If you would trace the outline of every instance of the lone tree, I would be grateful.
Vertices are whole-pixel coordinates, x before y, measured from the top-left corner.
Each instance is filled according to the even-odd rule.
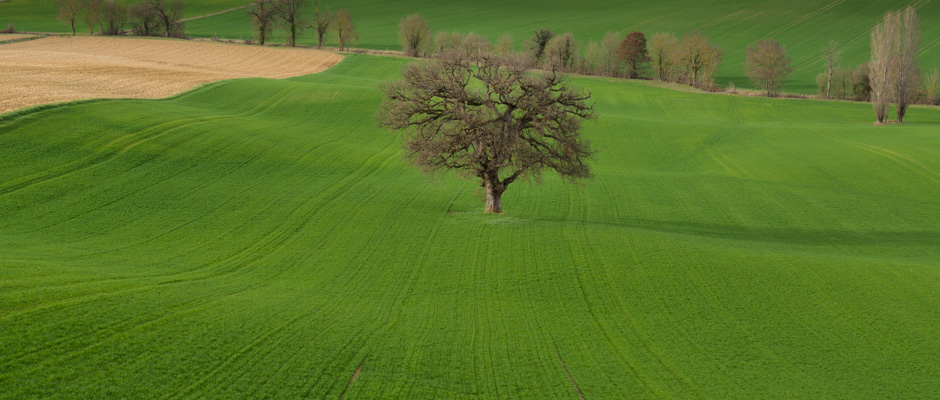
[[[745,70],[747,75],[756,86],[762,87],[768,97],[774,97],[779,91],[786,77],[793,69],[790,65],[790,58],[786,53],[786,47],[772,39],[760,40],[754,45],[748,47],[746,51]]]
[[[402,46],[403,51],[407,56],[418,57],[427,53],[432,41],[431,32],[425,19],[416,13],[402,19],[399,24],[399,41]]]
[[[563,77],[555,73],[527,73],[527,61],[524,57],[487,55],[474,62],[458,51],[447,51],[435,60],[410,64],[403,71],[403,79],[383,85],[382,89],[387,96],[378,113],[380,124],[385,127],[405,131],[405,146],[408,155],[417,166],[427,172],[453,170],[480,179],[486,198],[485,213],[502,213],[501,198],[508,185],[520,178],[540,179],[542,170],[556,170],[565,180],[576,181],[593,177],[586,162],[594,153],[588,141],[580,136],[581,120],[595,118],[593,106],[585,104],[591,94],[570,88]]]
[[[273,28],[273,19],[274,15],[273,4],[273,0],[256,0],[251,8],[248,9],[248,13],[252,18],[252,22],[260,45],[264,46],[266,40],[272,32]]]
[[[645,66],[649,61],[649,54],[647,48],[647,41],[645,36],[642,32],[634,31],[626,36],[619,46],[618,53],[618,57],[627,67],[627,77],[633,79],[639,78]]]
[[[336,19],[336,15],[330,12],[329,8],[322,12],[320,9],[319,2],[315,2],[314,20],[313,21],[315,25],[311,26],[317,34],[318,49],[322,49],[323,42],[326,35]]]
[[[58,10],[57,18],[65,24],[70,26],[73,37],[76,33],[75,24],[83,5],[81,0],[57,0]]]
[[[356,27],[352,21],[350,12],[345,9],[339,9],[336,14],[336,20],[333,25],[336,32],[339,45],[341,51],[347,48],[358,39],[358,35]]]

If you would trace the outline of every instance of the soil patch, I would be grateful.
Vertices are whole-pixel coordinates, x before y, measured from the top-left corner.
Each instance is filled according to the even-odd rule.
[[[233,78],[262,77],[278,79],[320,72],[342,60],[342,56],[334,53],[307,49],[294,49],[157,39],[89,37],[50,37],[0,45],[0,114],[33,105],[92,98],[160,98],[170,96],[210,82]]]

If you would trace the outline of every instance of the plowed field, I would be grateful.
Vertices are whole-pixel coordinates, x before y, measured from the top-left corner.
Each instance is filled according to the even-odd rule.
[[[319,72],[339,62],[343,56],[322,51],[165,40],[91,37],[51,37],[37,40],[0,45],[0,113],[38,104],[93,98],[159,98],[176,94],[208,82],[234,78],[254,77],[283,78]]]

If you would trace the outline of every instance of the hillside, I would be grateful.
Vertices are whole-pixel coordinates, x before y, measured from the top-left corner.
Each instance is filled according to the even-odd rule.
[[[0,398],[478,398],[848,398],[928,398],[940,391],[940,313],[940,110],[911,108],[907,124],[873,127],[870,106],[864,104],[763,99],[675,91],[637,82],[583,78],[574,81],[593,92],[599,119],[584,130],[600,151],[593,164],[596,179],[583,186],[563,185],[556,177],[512,186],[503,198],[506,215],[484,215],[476,184],[447,175],[427,179],[402,160],[399,136],[376,128],[372,116],[380,100],[376,84],[395,77],[404,60],[352,55],[326,72],[287,80],[245,79],[217,83],[168,100],[116,100],[57,106],[0,116],[0,315]]]

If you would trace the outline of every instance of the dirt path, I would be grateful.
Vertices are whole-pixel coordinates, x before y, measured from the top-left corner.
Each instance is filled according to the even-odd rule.
[[[206,83],[226,79],[250,77],[284,78],[320,72],[340,61],[342,56],[328,52],[306,49],[294,49],[155,39],[88,37],[49,37],[29,41],[0,44],[0,113],[38,104],[95,98],[161,98],[185,91]]]
[[[252,5],[251,3],[243,5],[224,10],[213,13],[202,15],[184,19],[182,19],[182,22],[186,22],[199,19],[205,18],[222,14],[226,13],[240,9],[246,8]]]

